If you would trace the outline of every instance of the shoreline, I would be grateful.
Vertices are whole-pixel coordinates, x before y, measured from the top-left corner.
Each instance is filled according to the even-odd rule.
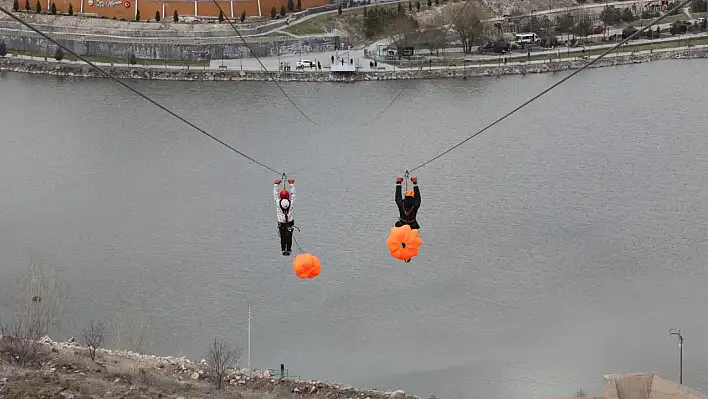
[[[451,68],[366,72],[360,72],[350,77],[336,77],[327,72],[295,72],[283,74],[276,72],[195,69],[119,66],[101,66],[101,68],[120,79],[180,81],[269,81],[276,80],[280,82],[355,82],[389,80],[426,79],[443,79],[545,73],[577,69],[586,64],[587,60],[573,60],[569,59],[548,63],[517,63],[505,65],[471,66],[464,68]],[[103,74],[85,64],[35,60],[10,57],[0,58],[0,71],[68,77],[98,78],[106,79]],[[687,59],[708,58],[708,49],[704,48],[690,49],[682,47],[666,49],[652,53],[619,55],[597,61],[588,68],[599,68],[657,61],[671,59]]]
[[[176,399],[213,397],[213,370],[204,359],[196,362],[185,357],[159,356],[119,349],[97,348],[95,361],[89,358],[88,347],[72,340],[68,342],[57,342],[46,336],[39,340],[40,350],[31,366],[18,367],[0,350],[0,378],[0,393],[14,394],[18,397],[30,392],[37,396],[48,391],[52,392],[54,397],[70,398],[111,397],[121,398],[134,397],[135,392],[142,393],[141,397],[158,397]],[[237,366],[225,369],[221,398],[229,397],[245,399],[258,399],[291,397],[333,399],[422,399],[418,396],[409,394],[401,390],[386,390],[359,388],[346,384],[316,380],[308,380],[271,374],[268,369],[249,370]]]

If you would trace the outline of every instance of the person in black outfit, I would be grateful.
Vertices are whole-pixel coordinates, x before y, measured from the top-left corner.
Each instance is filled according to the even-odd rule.
[[[409,225],[413,229],[421,229],[416,219],[421,202],[420,191],[417,185],[417,178],[413,177],[410,181],[414,184],[413,190],[408,190],[405,194],[404,198],[402,194],[402,186],[403,178],[398,177],[396,183],[395,200],[399,210],[399,219],[395,224],[396,227],[400,227],[404,225]]]

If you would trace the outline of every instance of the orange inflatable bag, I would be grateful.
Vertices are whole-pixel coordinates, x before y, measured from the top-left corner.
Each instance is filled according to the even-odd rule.
[[[413,229],[408,225],[404,225],[400,227],[393,227],[387,240],[387,244],[391,255],[396,258],[404,261],[408,261],[415,256],[418,255],[419,250],[419,246],[423,244],[422,240],[419,236],[419,229]]]
[[[313,278],[319,275],[321,270],[321,267],[319,259],[311,254],[301,254],[297,255],[293,262],[294,271],[298,277],[303,278]]]

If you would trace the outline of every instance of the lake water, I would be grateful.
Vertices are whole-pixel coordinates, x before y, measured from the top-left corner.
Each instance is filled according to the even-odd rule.
[[[372,388],[395,389],[438,398],[542,398],[573,395],[580,387],[589,394],[601,394],[604,373],[651,371],[678,380],[678,349],[667,330],[681,326],[685,335],[684,383],[708,392],[708,319],[703,315],[708,301],[706,258],[708,235],[708,150],[705,60],[663,62],[585,71],[490,130],[416,172],[423,197],[419,219],[424,246],[410,265],[389,256],[385,240],[398,214],[393,200],[396,177],[453,145],[566,75],[552,74],[457,80],[414,81],[386,114],[369,126],[361,126],[385,106],[405,82],[374,82],[354,84],[282,84],[290,96],[323,127],[307,123],[272,83],[130,82],[148,95],[258,160],[297,179],[297,242],[322,260],[323,273],[315,280],[299,280],[292,271],[292,259],[280,255],[271,185],[278,176],[242,158],[110,81],[0,74],[0,298],[6,315],[16,279],[36,252],[71,283],[69,314],[74,325],[64,335],[75,335],[90,315],[109,320],[122,296],[151,318],[157,338],[154,350],[159,354],[202,358],[208,341],[218,334],[245,348],[241,363],[246,364],[247,306],[252,306],[252,367],[278,368],[282,361],[292,374]]]

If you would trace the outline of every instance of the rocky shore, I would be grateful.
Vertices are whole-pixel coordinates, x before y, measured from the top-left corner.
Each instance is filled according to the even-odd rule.
[[[42,350],[37,362],[30,367],[16,366],[0,349],[0,397],[42,397],[71,399],[112,397],[121,398],[172,398],[177,399],[213,397],[226,397],[256,399],[301,398],[352,399],[421,399],[417,396],[407,395],[402,391],[383,391],[354,388],[350,386],[320,381],[306,381],[270,375],[268,370],[255,371],[246,369],[229,369],[224,380],[226,385],[216,396],[209,365],[203,360],[196,362],[183,357],[161,357],[120,350],[98,349],[95,360],[91,361],[85,346],[75,342],[56,342],[46,337],[41,340]]]
[[[299,82],[350,82],[380,80],[421,79],[435,79],[492,76],[528,74],[554,72],[580,68],[587,62],[583,60],[569,60],[550,63],[539,63],[498,66],[493,65],[478,67],[439,69],[407,70],[368,72],[360,72],[350,77],[336,77],[328,73],[316,72],[295,72],[282,74],[275,72],[249,71],[218,71],[207,69],[167,69],[156,67],[152,68],[139,66],[135,67],[115,66],[101,68],[121,79],[165,80],[184,81],[269,81],[273,80]],[[103,74],[88,66],[74,63],[62,63],[5,57],[0,59],[0,71],[8,71],[33,74],[94,78],[104,78]],[[670,59],[683,59],[708,58],[708,49],[694,49],[690,51],[683,48],[679,49],[651,53],[622,55],[597,61],[591,68],[595,68],[640,63]]]

